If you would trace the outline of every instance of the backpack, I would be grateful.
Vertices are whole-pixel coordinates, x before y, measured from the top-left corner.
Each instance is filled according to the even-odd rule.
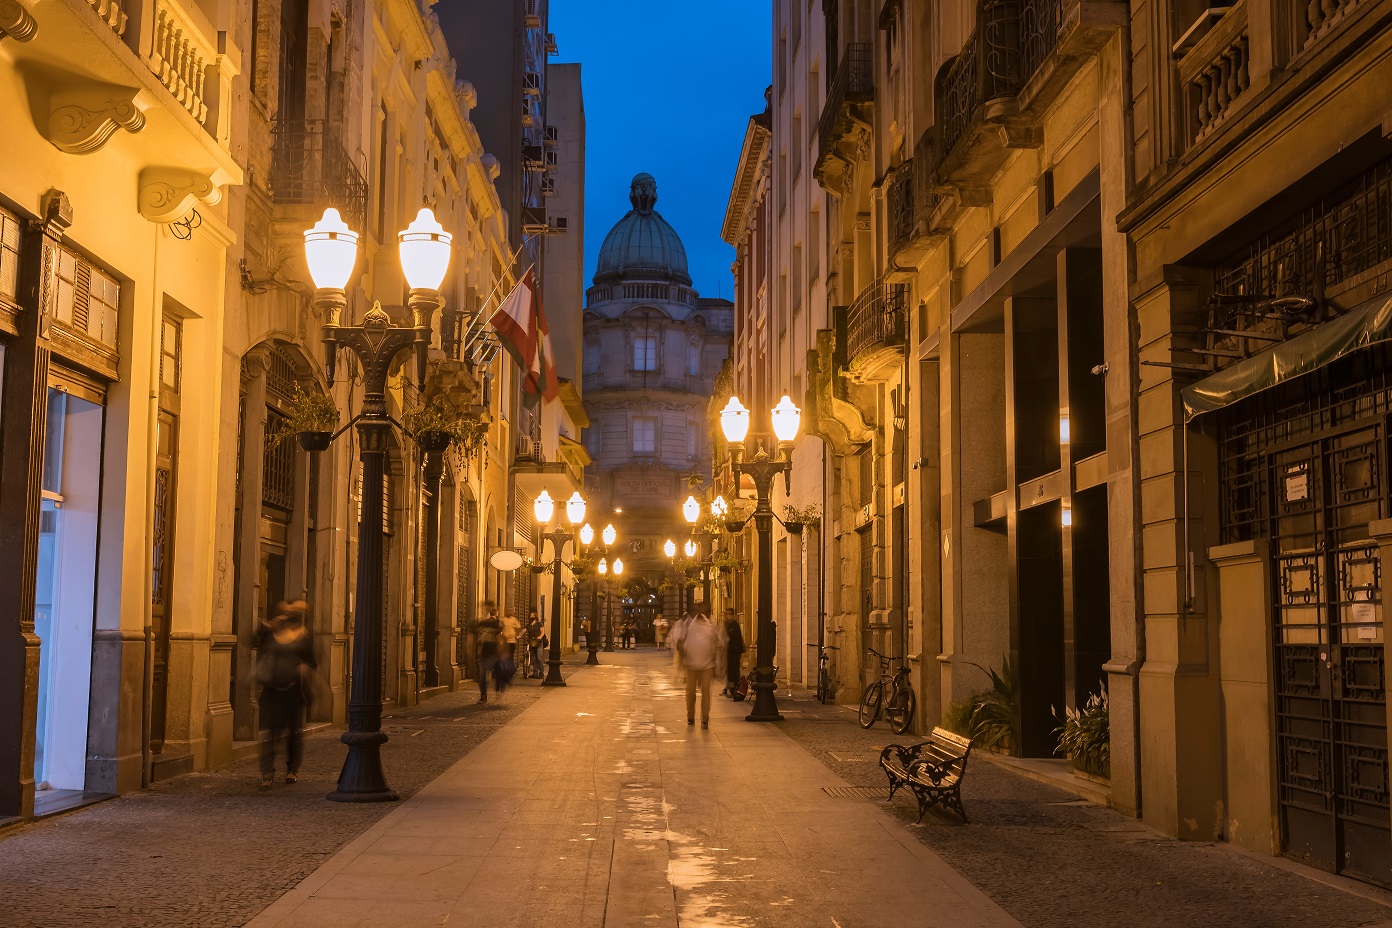
[[[734,701],[738,702],[743,701],[747,698],[749,692],[750,686],[749,676],[746,674],[741,676],[735,688],[733,696]]]

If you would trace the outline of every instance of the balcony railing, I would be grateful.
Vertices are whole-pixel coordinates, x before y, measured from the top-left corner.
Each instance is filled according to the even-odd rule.
[[[217,48],[205,37],[205,31],[197,26],[182,4],[157,0],[155,7],[155,26],[152,45],[146,57],[147,65],[182,106],[202,125],[209,115],[205,87],[208,69],[217,56]]]
[[[1023,60],[1021,49],[1021,14],[1019,0],[984,0],[977,9],[977,27],[940,82],[938,89],[938,105],[941,152],[945,156],[954,149],[974,123],[982,118],[984,109],[998,102],[1013,102],[1024,81]]]
[[[815,171],[819,181],[825,176],[827,163],[840,142],[847,138],[861,120],[857,120],[853,107],[858,104],[874,103],[873,46],[869,43],[852,43],[846,47],[839,65],[828,87],[826,100],[818,124],[819,153]]]
[[[1021,65],[1023,77],[1026,81],[1041,68],[1057,46],[1063,25],[1063,0],[1020,0]]]
[[[1207,137],[1225,122],[1251,84],[1247,6],[1245,2],[1239,2],[1183,56],[1179,63],[1180,78],[1184,91],[1187,143],[1191,145]]]
[[[889,283],[882,277],[867,286],[847,309],[846,334],[846,358],[851,366],[855,366],[857,360],[879,348],[896,348],[904,344],[907,330],[907,303],[908,289],[906,285]]]
[[[915,205],[914,162],[910,160],[905,162],[896,170],[889,183],[886,199],[888,219],[890,253],[898,252],[911,238],[916,224]]]
[[[911,159],[903,164],[892,179],[887,197],[890,253],[898,257],[908,252],[908,257],[913,260],[924,250],[928,236],[932,233],[932,220],[941,198],[937,191],[938,181],[937,175],[938,155],[933,127],[929,127],[920,137]]]
[[[274,132],[274,163],[272,179],[273,200],[279,205],[335,206],[352,228],[366,228],[368,185],[362,173],[344,148],[336,132],[322,118],[277,123]]]

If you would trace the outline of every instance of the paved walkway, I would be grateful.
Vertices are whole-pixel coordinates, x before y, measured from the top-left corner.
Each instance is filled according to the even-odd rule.
[[[846,783],[774,726],[745,723],[746,707],[717,698],[710,730],[685,726],[683,695],[671,686],[667,662],[649,651],[603,655],[609,664],[573,674],[567,688],[550,692],[408,801],[395,809],[250,923],[251,928],[456,925],[483,928],[571,926],[718,928],[946,926],[969,928],[1018,924],[874,803],[830,797],[825,791]]]

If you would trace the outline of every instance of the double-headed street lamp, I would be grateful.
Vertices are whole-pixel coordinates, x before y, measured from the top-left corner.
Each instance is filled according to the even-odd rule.
[[[706,610],[712,610],[710,574],[710,564],[714,554],[715,543],[721,536],[717,533],[704,531],[697,528],[702,508],[700,502],[693,495],[689,495],[683,506],[683,514],[686,520],[691,526],[691,541],[687,542],[687,557],[697,557],[700,542],[708,545],[706,554],[701,560],[700,565],[703,594],[703,604]],[[710,514],[717,520],[720,516],[720,510],[714,500],[710,506]],[[724,505],[723,497],[717,497],[719,504]]]
[[[592,596],[590,614],[590,628],[586,634],[586,646],[588,653],[586,665],[598,665],[597,652],[598,648],[595,630],[597,623],[594,592],[595,587],[592,583]],[[595,531],[589,523],[585,523],[580,530],[579,536],[581,544],[587,551],[595,539]]]
[[[774,513],[771,504],[772,482],[777,475],[783,474],[786,494],[790,489],[791,461],[788,456],[800,425],[800,411],[786,394],[771,412],[772,429],[777,440],[777,457],[771,457],[761,439],[752,461],[744,462],[745,441],[750,429],[750,412],[733,395],[721,415],[721,425],[729,446],[732,472],[737,481],[742,474],[748,474],[756,486],[756,507],[753,514],[758,536],[757,560],[758,582],[756,602],[757,644],[754,688],[755,698],[747,721],[781,721],[776,702],[773,664],[776,646],[772,616],[772,524]]]
[[[554,531],[546,532],[555,514],[555,502],[544,489],[534,502],[534,514],[541,529],[542,542],[538,544],[538,554],[543,553],[545,540],[550,540],[553,546],[554,556],[552,568],[554,572],[548,672],[542,686],[566,686],[560,671],[561,661],[560,629],[562,580],[561,573],[565,544],[573,540],[577,526],[584,522],[586,503],[577,490],[565,503],[565,512],[569,527],[559,527]]]
[[[603,579],[604,587],[603,595],[604,599],[605,652],[613,652],[612,627],[610,615],[610,586],[608,576],[611,570],[606,556],[599,561],[598,571]],[[621,558],[615,558],[612,567],[613,576],[617,578],[623,574],[623,564]],[[606,527],[604,537],[606,541],[606,551],[616,535],[612,525]]]
[[[410,289],[406,303],[412,314],[412,326],[398,328],[377,302],[365,315],[361,326],[340,326],[342,310],[347,307],[346,287],[357,261],[358,234],[347,226],[336,209],[329,208],[316,225],[304,233],[306,259],[315,288],[313,306],[323,313],[322,339],[326,348],[325,373],[329,386],[334,383],[338,349],[351,350],[363,369],[362,411],[349,424],[356,423],[362,467],[361,521],[359,527],[351,687],[348,708],[348,729],[341,738],[349,749],[336,788],[327,799],[348,802],[390,801],[399,798],[386,784],[379,750],[388,737],[381,731],[382,691],[383,476],[391,425],[386,409],[386,385],[391,364],[403,350],[415,350],[415,385],[424,388],[434,316],[444,304],[439,289],[449,267],[452,237],[439,224],[429,208],[421,209],[412,223],[398,235],[400,264]]]

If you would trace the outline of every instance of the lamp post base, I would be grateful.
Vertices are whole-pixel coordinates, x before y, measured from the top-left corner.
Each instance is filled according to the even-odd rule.
[[[548,673],[541,686],[565,686],[567,685],[560,672],[561,664],[559,657],[548,659]]]
[[[778,710],[775,694],[776,684],[774,680],[764,678],[761,672],[759,678],[751,685],[755,692],[754,698],[750,713],[746,717],[746,721],[757,722],[770,722],[784,720]]]
[[[586,665],[599,665],[598,655],[598,647],[597,642],[591,643],[587,642],[588,658],[587,656]]]
[[[386,785],[379,747],[389,739],[382,731],[349,731],[342,734],[341,741],[349,748],[338,782],[337,789],[326,796],[328,801],[359,803],[396,801],[400,798],[397,793]]]

